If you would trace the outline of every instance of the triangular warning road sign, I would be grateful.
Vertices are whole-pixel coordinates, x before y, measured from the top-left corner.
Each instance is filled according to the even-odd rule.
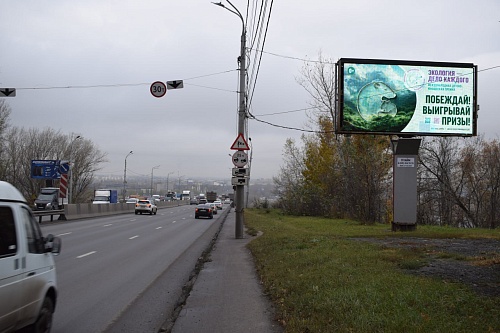
[[[238,136],[232,145],[230,149],[235,150],[250,150],[249,146],[242,133],[238,133],[240,134]]]

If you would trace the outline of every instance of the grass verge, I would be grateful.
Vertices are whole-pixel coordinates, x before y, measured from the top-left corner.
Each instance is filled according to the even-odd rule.
[[[500,332],[500,299],[479,296],[462,284],[446,282],[438,279],[417,276],[405,273],[403,269],[416,269],[425,264],[426,256],[423,252],[394,248],[386,248],[372,243],[355,241],[351,237],[392,237],[465,238],[500,238],[500,230],[467,230],[419,226],[416,232],[402,233],[392,233],[388,225],[365,226],[353,221],[318,218],[284,216],[278,211],[247,209],[245,213],[245,223],[250,230],[261,231],[262,235],[249,244],[265,289],[275,305],[277,318],[288,332]]]

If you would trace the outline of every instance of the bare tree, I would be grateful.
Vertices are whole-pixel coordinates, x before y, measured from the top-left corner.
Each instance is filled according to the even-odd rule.
[[[500,173],[500,143],[497,139],[493,141],[485,144],[484,143],[481,164],[488,172],[488,183],[487,187],[488,191],[489,207],[489,214],[485,220],[486,224],[483,226],[493,229],[500,225]]]
[[[279,204],[285,212],[293,214],[300,214],[301,208],[301,203],[305,197],[303,189],[303,177],[302,173],[304,169],[304,162],[303,153],[300,149],[296,147],[295,142],[291,139],[287,139],[284,148],[284,165],[280,167],[280,172],[278,176],[273,177],[276,194],[279,198]]]
[[[20,130],[18,129],[10,129],[3,135],[2,144],[2,179],[9,182],[13,184],[17,184],[17,179],[19,178],[17,165],[20,164],[20,155],[19,151],[22,149],[22,145],[19,134]]]
[[[468,141],[466,146],[462,150],[461,157],[461,167],[465,176],[465,182],[466,192],[469,199],[469,209],[474,212],[475,220],[474,226],[494,228],[496,227],[499,216],[498,210],[500,198],[500,146],[497,140],[489,142],[485,141],[481,136]]]
[[[460,148],[457,141],[452,138],[446,137],[437,137],[427,141],[424,141],[420,149],[420,164],[425,170],[426,177],[423,179],[430,180],[435,179],[438,186],[431,192],[428,192],[428,196],[432,194],[433,202],[437,207],[437,216],[439,220],[438,224],[443,225],[455,225],[456,220],[453,216],[456,214],[455,205],[459,206],[462,212],[466,214],[467,220],[474,225],[475,218],[464,200],[463,194],[465,189],[464,184],[465,179],[459,164]]]
[[[333,123],[335,116],[335,99],[336,93],[335,88],[335,63],[330,59],[324,58],[320,50],[318,57],[318,59],[315,63],[306,62],[300,72],[301,76],[296,78],[297,83],[303,87],[308,92],[312,99],[311,105],[316,108],[320,112],[316,114],[316,118],[319,114],[328,114]]]
[[[11,111],[10,106],[6,103],[4,99],[0,99],[0,179],[5,179],[6,172],[5,157],[5,152],[4,139],[6,134],[6,130],[8,127],[8,121]]]
[[[324,58],[320,51],[317,62],[305,64],[297,81],[309,94],[312,99],[311,105],[316,107],[317,111],[313,113],[314,117],[313,122],[317,132],[302,139],[305,143],[304,154],[304,191],[315,201],[302,208],[309,209],[305,213],[358,218],[367,222],[381,221],[387,212],[387,180],[391,164],[391,157],[388,151],[389,143],[387,138],[368,136],[347,137],[342,135],[336,135],[334,130],[336,93],[335,76],[335,66],[333,61]]]
[[[73,152],[72,153],[72,175],[73,179],[72,184],[73,202],[87,202],[93,196],[92,185],[94,182],[95,173],[100,169],[100,165],[106,161],[106,154],[101,152],[90,140],[83,139],[74,141],[72,148]]]
[[[4,133],[8,126],[8,120],[11,113],[11,109],[10,107],[4,99],[0,99],[0,137]]]
[[[2,154],[3,173],[2,178],[10,182],[22,192],[28,200],[34,200],[40,189],[48,184],[45,180],[31,179],[31,160],[69,160],[68,150],[72,137],[49,128],[43,129],[32,128],[28,129],[13,127],[7,130],[4,136]],[[105,158],[106,154],[101,152],[90,140],[76,140],[72,146],[72,160],[75,161],[72,171],[73,181],[73,195],[77,198],[84,197],[84,193],[89,189],[93,181],[94,173],[99,169],[99,165],[106,161]]]
[[[500,201],[500,145],[498,141],[487,142],[481,136],[461,141],[456,138],[442,137],[430,139],[423,144],[420,153],[420,163],[422,167],[419,171],[419,222],[424,223],[462,227],[484,227],[495,228],[498,224]]]

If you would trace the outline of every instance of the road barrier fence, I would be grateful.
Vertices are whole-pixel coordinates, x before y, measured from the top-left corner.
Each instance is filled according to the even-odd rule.
[[[34,215],[39,218],[39,223],[42,223],[42,218],[45,216],[50,216],[50,221],[53,221],[54,216],[59,216],[57,220],[72,220],[76,219],[87,218],[126,213],[131,213],[135,211],[135,204],[131,203],[102,204],[82,203],[78,203],[76,204],[68,204],[64,206],[64,209],[60,210],[55,210],[33,211]],[[189,205],[189,201],[183,200],[178,200],[174,201],[165,201],[157,202],[158,209],[185,205]]]

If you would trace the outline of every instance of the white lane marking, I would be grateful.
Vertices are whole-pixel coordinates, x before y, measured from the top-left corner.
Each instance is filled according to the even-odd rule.
[[[176,223],[176,221],[171,222],[174,223]]]
[[[111,224],[105,224],[107,225],[103,225],[103,227],[108,227],[113,225]]]
[[[139,235],[137,235],[130,237],[129,240],[131,240],[139,237]]]
[[[76,257],[78,259],[91,255],[96,253],[96,251],[92,251],[87,253]]]
[[[161,229],[162,229],[161,225],[160,227],[157,227],[156,230]]]
[[[181,219],[185,220],[187,218],[184,217]]]
[[[72,232],[66,232],[68,233],[64,233],[56,235],[57,236],[59,237],[67,235],[72,234]]]

